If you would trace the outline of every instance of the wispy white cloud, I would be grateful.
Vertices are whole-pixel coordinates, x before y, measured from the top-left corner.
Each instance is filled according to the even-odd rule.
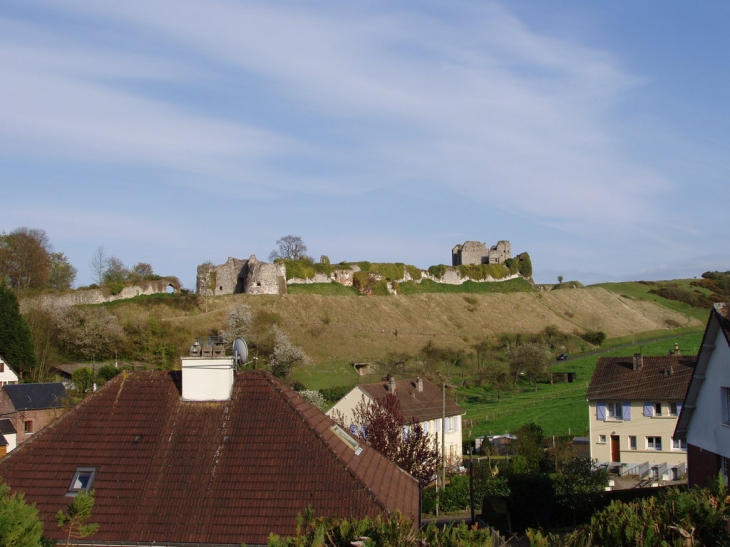
[[[697,238],[702,232],[695,223],[665,221],[667,197],[677,190],[677,182],[622,146],[622,127],[612,122],[627,100],[650,81],[647,76],[631,73],[613,53],[535,30],[511,13],[509,3],[481,2],[355,5],[324,1],[304,5],[294,2],[174,1],[105,3],[70,0],[63,3],[37,2],[47,17],[35,18],[19,10],[0,19],[0,105],[0,146],[14,158],[50,159],[98,166],[165,169],[172,184],[184,190],[214,188],[219,195],[254,198],[268,203],[293,192],[303,197],[298,205],[317,203],[317,214],[326,214],[328,199],[357,198],[375,191],[390,192],[407,184],[529,218],[550,229],[601,244],[625,245],[640,237],[660,249],[676,248],[679,235]],[[642,128],[644,139],[652,139],[652,128]],[[404,206],[403,216],[419,215]]]

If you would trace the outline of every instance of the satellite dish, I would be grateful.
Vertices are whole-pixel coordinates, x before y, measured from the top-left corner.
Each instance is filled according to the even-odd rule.
[[[248,350],[246,342],[240,337],[234,341],[233,346],[233,354],[237,365],[243,365],[246,363],[248,356]]]

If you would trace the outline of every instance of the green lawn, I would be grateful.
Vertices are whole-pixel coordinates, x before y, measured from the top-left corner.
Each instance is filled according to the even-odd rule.
[[[658,341],[644,340],[626,347],[608,349],[553,364],[550,368],[555,372],[576,372],[578,378],[572,383],[537,383],[537,391],[525,383],[518,386],[517,390],[504,392],[500,401],[494,392],[487,388],[473,387],[458,388],[456,399],[466,412],[464,419],[464,438],[469,439],[483,435],[496,435],[514,431],[524,424],[534,422],[542,427],[545,435],[586,435],[588,424],[588,406],[585,396],[598,356],[627,355],[640,351],[645,355],[665,355],[677,342],[685,355],[697,354],[703,333],[696,331]]]

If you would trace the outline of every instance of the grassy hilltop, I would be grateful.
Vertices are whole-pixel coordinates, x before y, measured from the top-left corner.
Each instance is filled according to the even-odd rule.
[[[421,375],[438,382],[446,380],[453,386],[449,393],[466,408],[466,435],[494,434],[513,430],[529,420],[540,424],[547,434],[583,434],[587,425],[585,391],[597,357],[592,352],[630,345],[615,351],[632,353],[640,346],[644,353],[666,353],[677,341],[686,353],[696,353],[708,311],[655,293],[663,284],[620,283],[580,288],[564,282],[562,290],[541,290],[520,279],[499,283],[469,283],[462,286],[423,285],[403,288],[399,296],[361,296],[349,288],[334,284],[290,286],[291,293],[285,296],[255,295],[229,295],[205,299],[188,295],[187,303],[172,305],[174,298],[131,299],[108,307],[126,324],[143,320],[155,322],[171,344],[183,353],[193,338],[216,333],[223,327],[230,307],[242,302],[250,307],[255,325],[276,324],[313,360],[311,365],[296,369],[287,380],[313,390],[348,388],[359,382],[375,381],[390,373],[398,377]],[[520,381],[517,386],[507,385],[498,396],[483,372],[492,363],[504,362],[499,343],[543,335],[546,329],[553,333],[555,353],[569,352],[571,360],[553,363],[552,370],[577,372],[577,381],[568,385],[538,382],[536,389]],[[605,332],[606,339],[600,348],[580,338],[581,332]],[[351,364],[358,362],[371,362],[375,370],[371,377],[358,377]],[[690,292],[690,280],[668,282]]]

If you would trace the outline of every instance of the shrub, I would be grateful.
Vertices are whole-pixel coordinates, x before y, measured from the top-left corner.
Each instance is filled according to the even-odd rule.
[[[348,393],[351,391],[354,386],[340,386],[338,387],[321,389],[320,392],[326,401],[330,402],[334,402],[338,401]]]
[[[531,260],[527,252],[517,255],[518,267],[519,273],[524,277],[531,277],[533,272]]]
[[[107,382],[113,378],[122,371],[121,370],[111,365],[104,365],[98,369],[97,374],[97,378],[103,382]]]
[[[594,345],[600,346],[606,338],[605,332],[601,331],[589,330],[579,334],[580,338]]]
[[[422,271],[418,268],[416,266],[410,265],[406,265],[405,268],[407,272],[413,280],[420,280],[422,277]]]
[[[125,283],[113,282],[115,283],[110,283],[107,285],[111,294],[112,295],[116,295],[120,293],[125,287]]]
[[[432,276],[438,278],[442,278],[446,274],[447,268],[445,265],[437,265],[428,267],[428,273]]]
[[[664,286],[657,289],[650,290],[649,293],[657,295],[667,299],[681,302],[693,307],[704,308],[708,308],[712,307],[712,302],[701,294],[674,287]]]

